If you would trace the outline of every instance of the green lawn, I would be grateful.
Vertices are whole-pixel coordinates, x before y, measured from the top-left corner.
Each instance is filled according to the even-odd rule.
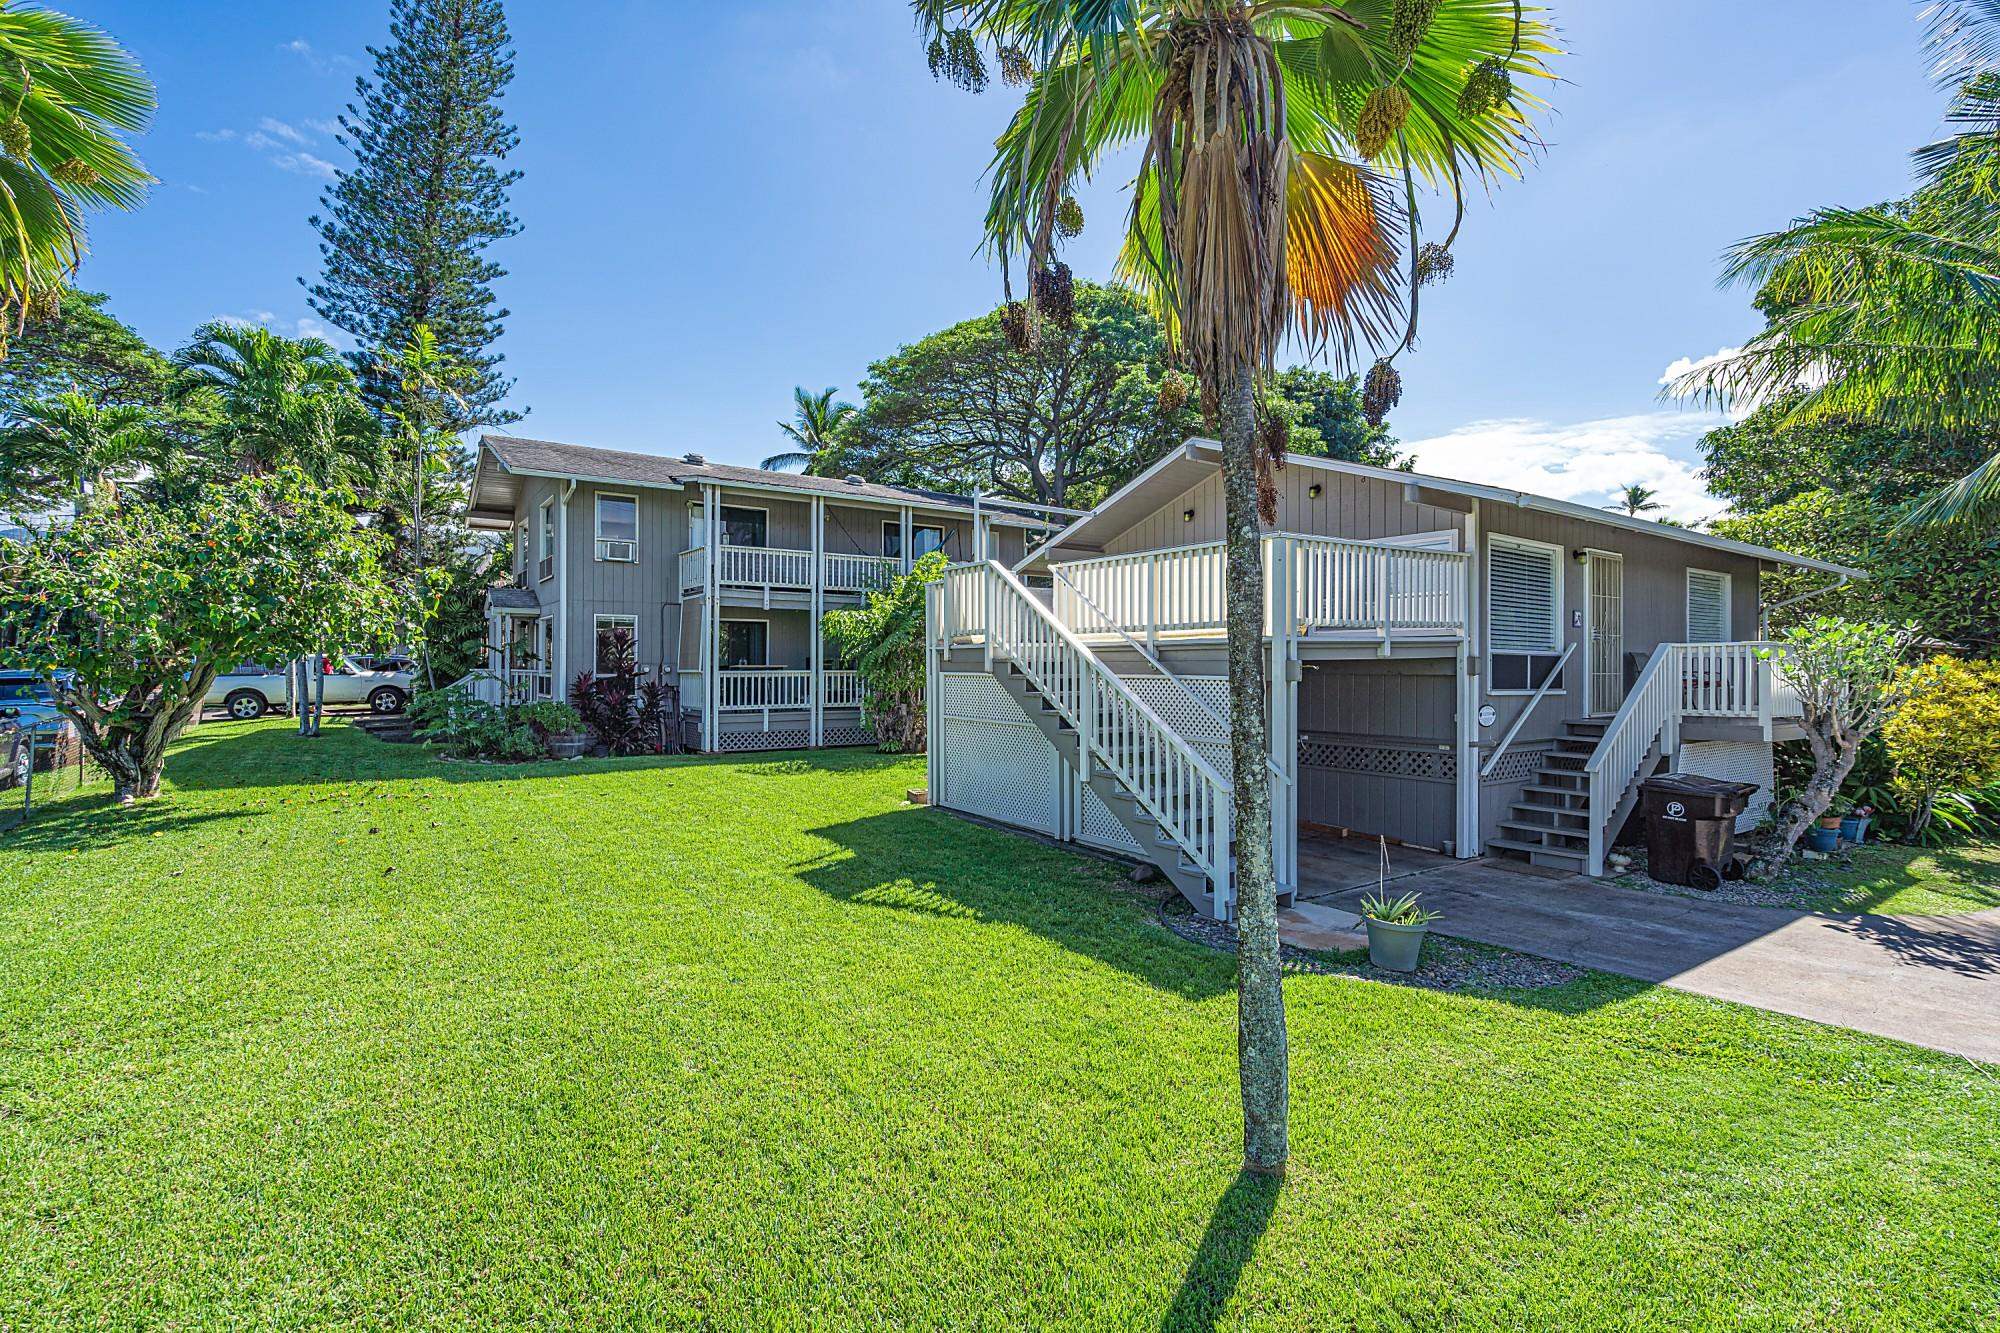
[[[1837,861],[1799,863],[1804,884],[1799,905],[1807,910],[1831,912],[1864,912],[1894,915],[1928,915],[1958,913],[2000,907],[2000,844],[1986,843],[1931,850],[1873,843],[1841,853]]]
[[[921,765],[862,753],[508,768],[443,763],[338,726],[307,742],[277,723],[208,726],[175,756],[166,798],[122,814],[93,794],[0,840],[0,1327],[274,1325],[1044,1326],[1968,1328],[2000,1318],[2000,1079],[1961,1060],[1601,976],[1552,991],[1470,997],[1305,974],[1290,979],[1295,1169],[1281,1190],[1238,1179],[1231,960],[1173,938],[1110,866],[902,802]]]

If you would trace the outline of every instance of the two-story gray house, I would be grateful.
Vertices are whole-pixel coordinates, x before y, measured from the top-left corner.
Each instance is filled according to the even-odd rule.
[[[1313,889],[1314,845],[1358,833],[1467,858],[1490,853],[1597,875],[1645,776],[1663,767],[1755,782],[1760,789],[1746,822],[1769,804],[1773,741],[1797,736],[1797,701],[1761,632],[1762,572],[1777,565],[1820,570],[1829,588],[1859,571],[1509,488],[1296,456],[1281,471],[1277,519],[1263,535],[1275,863],[1285,894]],[[930,592],[931,798],[936,804],[1154,861],[1200,910],[1228,917],[1233,895],[1223,583],[1224,510],[1217,445],[1194,439],[1013,564],[998,556],[954,566]]]
[[[868,744],[859,677],[833,658],[817,627],[827,609],[855,605],[929,551],[942,549],[952,561],[1023,559],[1029,538],[1047,533],[1051,520],[1021,506],[922,490],[721,465],[694,454],[666,457],[488,434],[481,441],[471,487],[470,524],[513,534],[513,580],[488,594],[488,668],[473,684],[494,699],[562,699],[578,673],[607,671],[607,652],[618,630],[631,634],[643,674],[679,686],[683,713],[698,721],[701,749],[711,751]]]

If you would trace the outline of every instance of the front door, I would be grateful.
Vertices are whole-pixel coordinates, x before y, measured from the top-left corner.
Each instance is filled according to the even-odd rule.
[[[1620,707],[1625,695],[1623,660],[1623,562],[1621,556],[1593,551],[1587,554],[1585,595],[1587,622],[1587,712],[1594,714],[1612,714]]]

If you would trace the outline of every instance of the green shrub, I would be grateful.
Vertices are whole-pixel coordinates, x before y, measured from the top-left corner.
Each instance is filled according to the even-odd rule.
[[[924,642],[927,586],[941,578],[949,563],[942,551],[933,551],[920,558],[909,573],[896,577],[887,589],[871,593],[864,608],[829,611],[821,622],[825,635],[855,667],[865,686],[864,713],[883,751],[913,753],[925,750],[927,739],[924,691]]]
[[[573,730],[580,725],[574,710],[565,704],[549,702],[501,707],[481,701],[463,688],[454,687],[422,693],[410,706],[415,737],[455,757],[520,762],[548,757],[546,739],[551,732]]]

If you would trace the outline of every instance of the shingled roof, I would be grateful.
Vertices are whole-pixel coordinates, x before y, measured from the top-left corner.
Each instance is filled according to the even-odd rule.
[[[975,507],[971,497],[945,492],[750,468],[658,455],[627,452],[508,435],[488,434],[481,437],[481,443],[509,473],[670,488],[705,482],[772,488],[844,498],[971,512]],[[990,516],[1038,526],[1045,521],[1039,513],[983,496],[978,507]]]

